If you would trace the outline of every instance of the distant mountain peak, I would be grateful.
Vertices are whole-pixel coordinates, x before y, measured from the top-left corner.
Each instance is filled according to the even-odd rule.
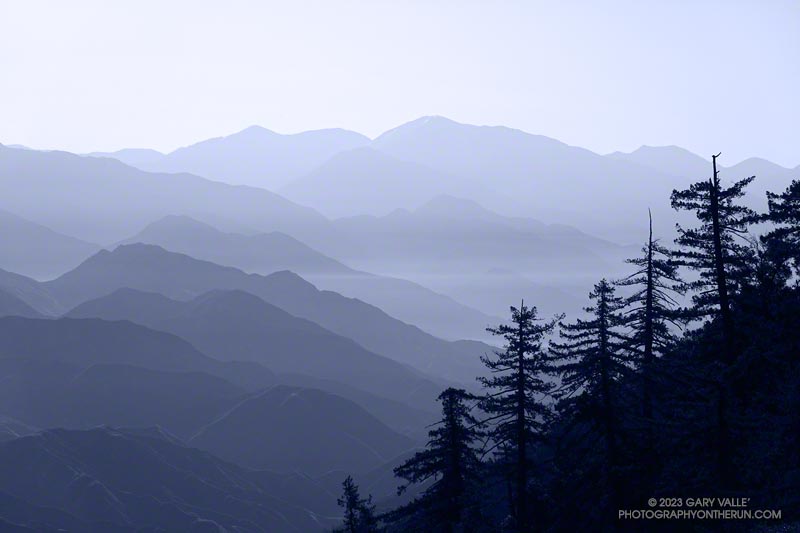
[[[642,166],[647,167],[655,171],[664,172],[670,175],[680,177],[699,177],[710,171],[710,161],[684,148],[675,145],[657,146],[643,145],[631,152],[623,152],[619,151],[607,154],[606,158],[633,163]]]
[[[291,283],[297,286],[303,286],[317,290],[315,286],[297,274],[289,270],[282,270],[280,271],[274,272],[266,276],[267,279],[278,281],[283,285]]]
[[[209,231],[219,231],[214,227],[206,223],[187,215],[175,215],[171,214],[163,217],[147,225],[142,232],[143,233],[153,230],[170,229],[179,229],[183,230],[190,229],[195,229]]]
[[[408,131],[424,128],[437,127],[456,126],[463,125],[445,117],[437,115],[429,115],[427,116],[423,116],[395,127],[383,133],[376,138],[375,141],[379,142],[399,132]]]
[[[267,138],[281,135],[260,125],[252,125],[235,133],[225,136],[224,139],[239,138]]]
[[[758,157],[751,157],[746,159],[745,159],[734,165],[729,166],[728,168],[760,169],[762,171],[783,171],[790,170],[766,159]]]
[[[164,255],[172,253],[160,246],[151,244],[139,243],[132,243],[130,244],[124,244],[117,247],[113,250],[109,252],[106,250],[101,251],[99,255],[103,252],[107,252],[111,255],[123,255],[147,253],[157,255]]]
[[[630,156],[659,156],[684,157],[696,160],[700,160],[709,163],[706,159],[682,147],[675,145],[662,145],[658,146],[652,145],[642,145],[638,148],[630,152],[617,151],[607,155],[619,158],[624,158]]]

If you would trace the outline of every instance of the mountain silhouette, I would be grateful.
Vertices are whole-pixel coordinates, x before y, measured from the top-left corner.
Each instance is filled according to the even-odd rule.
[[[599,275],[621,275],[625,270],[624,259],[635,253],[636,247],[622,246],[589,235],[569,226],[543,223],[532,218],[503,216],[484,207],[475,201],[442,195],[434,198],[414,210],[397,210],[383,217],[358,216],[333,221],[339,236],[313,245],[325,247],[360,269],[376,271],[389,265],[393,272],[494,316],[506,316],[510,305],[518,304],[519,297],[534,302],[545,313],[580,311],[582,303],[563,308],[563,303],[575,303]],[[508,286],[501,286],[502,294],[492,294],[497,287],[498,276],[486,277],[488,271],[517,272],[515,279],[508,278]],[[580,295],[562,299],[563,295],[574,294]],[[538,281],[534,285],[524,279]],[[515,288],[522,289],[522,293],[515,293]]]
[[[352,472],[361,472],[385,463],[413,445],[412,441],[394,432],[353,402],[321,391],[284,386],[276,386],[238,405],[224,416],[201,430],[191,439],[190,444],[208,450],[222,458],[253,468],[285,472],[299,471],[312,475],[318,475],[332,469],[341,469]],[[319,450],[319,443],[325,443],[323,450]],[[303,424],[294,423],[303,419]]]
[[[164,157],[164,154],[158,151],[150,149],[123,149],[113,152],[94,152],[84,155],[92,157],[102,157],[116,159],[127,165],[142,169],[148,165]]]
[[[44,318],[44,316],[20,298],[13,294],[5,290],[0,290],[0,317],[7,316],[17,316],[31,318]]]
[[[633,236],[631,229],[639,227],[638,213],[625,216],[596,209],[600,200],[617,205],[650,204],[655,213],[671,213],[668,198],[675,182],[668,175],[655,171],[644,173],[641,165],[602,156],[585,149],[568,145],[555,139],[501,126],[478,126],[459,123],[440,116],[421,118],[388,131],[374,140],[371,147],[400,159],[420,164],[447,174],[491,182],[494,188],[505,192],[504,197],[470,198],[479,201],[491,209],[507,215],[529,216],[591,229],[594,233],[613,240],[626,241]]]
[[[282,270],[290,270],[304,276],[309,274],[354,275],[358,272],[304,244],[291,236],[280,232],[260,233],[251,235],[222,231],[211,225],[184,215],[169,215],[149,224],[136,234],[124,240],[119,244],[154,244],[166,249],[222,265],[232,266],[251,273],[268,274]]]
[[[80,304],[66,315],[70,317],[95,317],[110,320],[127,320],[173,334],[187,340],[204,353],[221,360],[256,361],[274,372],[306,375],[319,379],[337,381],[378,395],[423,407],[430,407],[441,385],[392,359],[371,353],[353,341],[335,334],[310,321],[293,316],[247,292],[218,290],[207,293],[187,302],[174,301],[158,294],[122,289],[107,296]]]
[[[711,177],[712,165],[710,159],[705,159],[682,148],[673,146],[659,147],[644,146],[630,153],[615,152],[607,157],[632,161],[647,167],[652,172],[664,172],[674,176],[675,188],[685,188],[697,180]],[[759,211],[767,210],[766,191],[776,192],[783,190],[798,174],[798,169],[785,168],[762,158],[752,157],[731,165],[719,164],[720,177],[730,182],[752,176],[758,177],[748,188],[748,194],[743,200],[745,204]],[[719,163],[725,162],[724,154]]]
[[[10,272],[0,269],[0,290],[20,300],[40,314],[47,316],[55,316],[60,314],[66,310],[50,292],[50,291],[39,282],[28,277]]]
[[[349,133],[352,142],[320,143],[326,150],[275,149],[278,145],[294,146],[296,138],[325,137],[318,131],[285,137],[256,126],[230,136],[204,141],[170,154],[158,161],[166,161],[186,151],[186,161],[165,169],[139,164],[148,170],[191,171],[230,183],[253,183],[283,192],[295,200],[318,209],[331,216],[384,215],[396,208],[412,209],[434,195],[445,194],[470,198],[504,215],[525,216],[591,229],[593,233],[618,242],[640,241],[641,213],[622,213],[597,208],[604,205],[650,205],[656,220],[672,219],[669,196],[673,187],[682,187],[711,171],[702,168],[704,159],[679,147],[643,147],[631,153],[598,154],[554,139],[502,126],[481,126],[462,124],[440,116],[426,116],[394,128],[371,141],[357,134]],[[783,190],[788,184],[779,172],[770,173],[769,168],[759,167],[757,175],[765,175],[764,185],[771,190]],[[282,229],[319,249],[307,233]],[[261,231],[279,228],[249,224]],[[197,215],[186,210],[172,210]]]
[[[495,198],[499,204],[503,196],[496,189],[478,180],[433,169],[417,162],[404,160],[370,147],[364,147],[337,154],[314,170],[279,189],[279,193],[296,202],[312,207],[330,217],[352,216],[357,214],[384,215],[397,208],[414,208],[434,196],[445,193],[476,198]]]
[[[204,372],[221,377],[247,389],[257,389],[276,383],[274,374],[256,362],[218,361],[200,352],[186,341],[174,335],[125,321],[109,321],[94,319],[73,319],[69,318],[40,320],[17,317],[0,317],[0,357],[23,358],[36,360],[59,361],[82,368],[87,368],[96,364],[122,364],[163,371],[190,372]]]
[[[264,231],[291,231],[326,223],[324,217],[309,208],[302,207],[263,189],[231,186],[189,174],[151,174],[123,164],[115,159],[84,157],[64,152],[47,152],[15,149],[0,146],[0,208],[7,209],[22,217],[84,240],[104,244],[118,241],[132,234],[151,221],[176,212],[188,214],[216,222],[248,226]]]
[[[632,162],[647,167],[652,171],[665,173],[683,179],[683,183],[690,183],[706,175],[710,175],[711,167],[711,161],[704,158],[678,146],[642,146],[631,153],[617,152],[606,155],[610,158]]]
[[[51,279],[73,268],[88,257],[99,250],[99,246],[64,235],[38,224],[31,222],[6,211],[0,210],[0,247],[3,251],[0,261],[0,268],[38,279]]]
[[[173,299],[187,300],[214,289],[236,289],[251,293],[295,316],[312,321],[337,334],[352,339],[368,350],[442,378],[473,383],[475,374],[482,369],[478,356],[486,351],[486,346],[480,343],[444,341],[391,317],[376,307],[329,291],[320,291],[297,275],[287,271],[262,276],[200,260],[151,245],[135,244],[117,247],[113,252],[101,251],[70,272],[44,285],[63,305],[72,307],[85,301],[109,294],[120,288],[132,288],[148,292],[157,292]]]
[[[161,172],[186,172],[234,184],[241,184],[272,189],[276,189],[294,178],[304,175],[337,153],[364,145],[370,142],[368,138],[355,132],[339,129],[318,130],[288,135],[279,134],[259,126],[252,126],[228,136],[210,139],[176,150],[159,158],[143,161],[133,165],[145,170]]]
[[[185,216],[169,216],[151,224],[124,242],[154,244],[169,250],[223,265],[233,266],[250,273],[268,274],[282,270],[290,270],[324,290],[329,290],[373,304],[396,318],[418,326],[435,335],[451,339],[479,337],[487,325],[499,320],[407,280],[376,275],[355,270],[311,248],[290,236],[276,232],[266,234],[246,235],[220,231],[212,226]]]

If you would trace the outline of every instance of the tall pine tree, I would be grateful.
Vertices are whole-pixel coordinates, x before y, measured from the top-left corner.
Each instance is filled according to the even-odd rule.
[[[746,239],[748,225],[758,217],[751,209],[736,203],[744,194],[745,187],[754,180],[754,176],[741,180],[726,188],[722,186],[717,168],[717,155],[712,156],[713,175],[709,180],[692,184],[689,189],[673,192],[671,198],[673,208],[693,211],[701,224],[697,228],[685,229],[678,225],[679,236],[676,241],[680,248],[674,253],[680,264],[698,272],[698,279],[685,283],[685,288],[693,291],[693,315],[713,317],[712,325],[720,324],[721,336],[717,357],[723,366],[708,373],[713,377],[715,425],[713,429],[716,454],[716,468],[718,489],[727,489],[736,484],[733,463],[733,442],[731,436],[731,415],[733,398],[731,394],[731,368],[737,357],[733,303],[749,274],[753,255],[752,246]]]
[[[800,180],[794,180],[784,192],[779,194],[767,192],[769,212],[762,218],[775,225],[773,229],[762,238],[767,245],[769,254],[776,260],[782,264],[787,263],[793,267],[795,274],[800,275]]]
[[[745,240],[748,225],[756,218],[756,214],[750,209],[735,202],[744,195],[744,188],[753,181],[754,176],[741,180],[726,188],[722,186],[717,168],[717,155],[712,156],[713,174],[709,180],[695,183],[685,190],[674,190],[671,196],[672,208],[693,211],[700,223],[699,227],[686,229],[677,224],[679,235],[676,241],[680,248],[674,253],[679,264],[697,272],[698,279],[686,283],[685,287],[693,292],[694,316],[717,316],[721,323],[723,353],[721,359],[730,364],[735,359],[734,342],[735,328],[732,311],[732,301],[748,272],[748,264],[752,253],[750,245]]]
[[[407,519],[406,530],[412,527],[423,531],[440,532],[469,531],[471,525],[465,524],[470,508],[474,509],[477,503],[476,495],[481,466],[480,453],[475,444],[483,435],[481,425],[471,413],[471,407],[468,402],[474,403],[478,398],[462,389],[448,388],[437,397],[442,405],[442,418],[429,433],[429,440],[425,449],[394,469],[395,476],[404,479],[409,483],[423,483],[434,480],[418,498],[388,515],[390,520]],[[399,488],[397,493],[402,493],[408,485]]]
[[[495,352],[494,357],[482,357],[482,361],[492,373],[492,377],[480,377],[479,380],[488,393],[481,403],[483,410],[490,415],[486,422],[492,421],[490,432],[492,449],[497,450],[499,458],[508,468],[513,480],[513,489],[510,493],[510,503],[517,531],[529,531],[531,522],[528,509],[528,484],[531,472],[529,456],[532,444],[543,441],[552,413],[544,398],[553,390],[552,382],[545,378],[550,368],[547,351],[541,347],[544,337],[554,331],[558,318],[545,322],[538,318],[536,307],[526,307],[523,300],[519,309],[511,307],[512,323],[486,329],[493,334],[502,337],[507,341],[504,350]]]
[[[683,292],[681,278],[671,252],[653,237],[652,215],[650,213],[648,239],[643,247],[641,256],[626,260],[637,269],[629,276],[617,282],[619,286],[632,287],[634,292],[625,299],[627,325],[630,329],[628,347],[641,379],[640,395],[641,399],[641,414],[648,440],[652,441],[653,421],[653,393],[655,360],[674,346],[678,338],[677,331],[684,325],[680,315],[678,298]]]
[[[588,297],[595,303],[584,309],[590,317],[561,325],[560,332],[561,341],[550,343],[556,370],[561,379],[561,384],[557,392],[559,414],[568,425],[575,424],[587,425],[602,436],[604,447],[601,464],[601,480],[609,496],[609,503],[617,504],[620,493],[617,481],[621,459],[620,455],[621,383],[623,376],[630,373],[626,348],[628,340],[620,328],[626,323],[622,311],[625,300],[615,295],[615,287],[604,279],[595,285]]]

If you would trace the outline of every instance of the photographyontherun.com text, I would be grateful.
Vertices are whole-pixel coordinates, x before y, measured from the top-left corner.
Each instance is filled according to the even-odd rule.
[[[781,510],[771,509],[749,509],[750,498],[697,497],[699,498],[650,498],[647,503],[650,508],[644,509],[618,509],[618,520],[779,520],[783,517]]]

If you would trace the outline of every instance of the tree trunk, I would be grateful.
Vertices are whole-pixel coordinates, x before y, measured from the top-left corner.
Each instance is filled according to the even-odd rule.
[[[732,364],[735,358],[733,348],[733,327],[724,261],[719,213],[719,193],[720,185],[716,163],[717,155],[712,156],[713,170],[714,174],[711,183],[711,207],[716,278],[720,307],[720,317],[722,322],[723,338],[723,361],[728,365]],[[730,440],[727,416],[726,386],[725,382],[726,376],[724,370],[720,376],[721,381],[718,385],[717,412],[717,464],[719,483],[726,488],[730,488],[733,483],[730,459]]]
[[[611,399],[611,388],[609,370],[608,324],[607,320],[608,314],[607,295],[604,291],[600,296],[599,302],[600,334],[600,356],[601,388],[603,407],[603,419],[606,445],[608,476],[608,486],[611,493],[611,500],[616,505],[618,495],[615,479],[615,470],[617,463],[616,432],[613,414],[613,407]]]
[[[720,317],[722,322],[723,338],[722,344],[724,349],[723,360],[729,364],[733,362],[734,356],[732,346],[733,327],[730,306],[724,260],[724,254],[722,246],[722,232],[720,222],[719,192],[720,186],[716,162],[719,154],[712,156],[713,170],[714,174],[711,180],[710,196],[714,253],[715,275],[720,308]]]
[[[517,523],[519,530],[523,532],[528,530],[526,492],[527,494],[527,468],[526,445],[525,394],[524,343],[522,325],[520,325],[519,330],[517,389],[517,418],[516,422],[517,428],[517,471],[516,488],[517,492],[516,505]],[[524,309],[524,301],[521,308]]]
[[[654,363],[654,327],[653,306],[654,290],[652,217],[650,215],[649,236],[647,254],[646,279],[647,281],[645,302],[644,347],[642,371],[643,377],[642,404],[642,412],[647,428],[648,447],[652,442],[652,398],[651,394],[652,382],[652,367]]]

